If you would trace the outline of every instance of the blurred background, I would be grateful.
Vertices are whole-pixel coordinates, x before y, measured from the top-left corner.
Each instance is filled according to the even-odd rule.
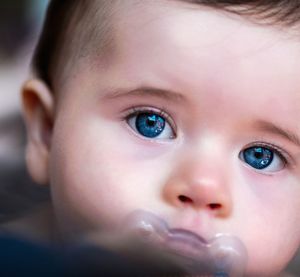
[[[24,125],[21,117],[20,98],[20,89],[23,83],[30,75],[30,61],[41,27],[48,0],[0,0],[0,98],[0,222],[4,226],[9,222],[13,222],[17,219],[23,217],[49,201],[49,192],[47,187],[40,187],[34,184],[30,179],[26,171],[24,160],[24,148],[26,140]],[[289,270],[297,276],[300,276],[300,255],[290,265]],[[25,227],[19,223],[13,226],[16,229]]]
[[[38,205],[48,200],[48,188],[39,187],[33,184],[27,174],[24,162],[24,147],[26,139],[23,122],[21,117],[20,90],[22,84],[28,77],[30,73],[30,61],[38,36],[47,4],[47,0],[1,0],[0,3],[0,222],[3,223],[27,213]]]

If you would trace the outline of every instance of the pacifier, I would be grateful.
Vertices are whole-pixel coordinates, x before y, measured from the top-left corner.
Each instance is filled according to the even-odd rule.
[[[173,229],[169,227],[166,221],[152,213],[144,211],[136,211],[129,215],[125,223],[124,230],[141,243],[158,249],[159,253],[165,253],[183,269],[186,274],[194,276],[232,277],[239,277],[244,276],[247,259],[247,251],[241,240],[234,236],[226,234],[219,233],[207,240],[192,232],[182,229]]]

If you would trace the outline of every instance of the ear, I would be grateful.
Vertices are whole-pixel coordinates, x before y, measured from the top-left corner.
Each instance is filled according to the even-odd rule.
[[[23,111],[27,132],[27,142],[25,155],[27,167],[33,180],[39,184],[47,184],[49,179],[48,172],[49,155],[51,140],[54,112],[54,103],[53,94],[44,82],[36,78],[25,83],[22,90],[22,101]]]

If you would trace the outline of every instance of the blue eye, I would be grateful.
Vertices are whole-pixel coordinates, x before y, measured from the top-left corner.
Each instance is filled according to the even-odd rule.
[[[142,113],[137,116],[135,124],[137,129],[140,134],[146,137],[153,138],[159,136],[163,131],[165,127],[165,119],[158,115],[154,114],[152,114]]]
[[[242,160],[249,165],[254,168],[258,170],[262,170],[272,172],[278,171],[285,167],[285,160],[276,151],[266,147],[258,146],[254,146],[246,149],[242,151],[240,155]]]
[[[136,113],[128,117],[127,121],[130,127],[139,134],[147,138],[171,139],[174,139],[175,135],[170,125],[165,118],[157,113],[153,112],[139,112],[141,113]]]

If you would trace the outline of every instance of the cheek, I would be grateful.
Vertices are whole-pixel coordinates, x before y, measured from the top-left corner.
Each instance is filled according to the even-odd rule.
[[[285,222],[281,220],[282,218],[280,214],[278,217],[274,215],[274,224],[270,225],[266,222],[260,222],[260,224],[254,225],[252,227],[248,232],[248,239],[246,240],[249,258],[248,269],[254,276],[276,276],[279,272],[283,271],[296,252],[300,244],[299,231],[299,221],[291,223]]]
[[[51,157],[51,170],[54,174],[49,174],[54,177],[51,180],[53,199],[58,215],[64,217],[64,221],[73,220],[75,224],[88,223],[92,226],[105,227],[109,228],[117,224],[132,210],[151,208],[159,198],[160,186],[168,169],[163,168],[165,161],[148,159],[143,145],[135,145],[121,135],[118,130],[107,129],[104,125],[99,129],[99,124],[92,125],[88,128],[74,128],[60,132],[59,136],[54,137],[55,142]]]
[[[239,182],[245,188],[239,192],[241,208],[242,212],[239,214],[240,228],[240,233],[247,246],[249,257],[249,269],[253,270],[258,270],[255,274],[271,273],[275,274],[284,268],[292,257],[300,244],[300,184],[299,179],[288,170],[284,172],[271,176],[262,175],[243,166],[240,169],[238,178]],[[259,270],[264,269],[264,272]]]

